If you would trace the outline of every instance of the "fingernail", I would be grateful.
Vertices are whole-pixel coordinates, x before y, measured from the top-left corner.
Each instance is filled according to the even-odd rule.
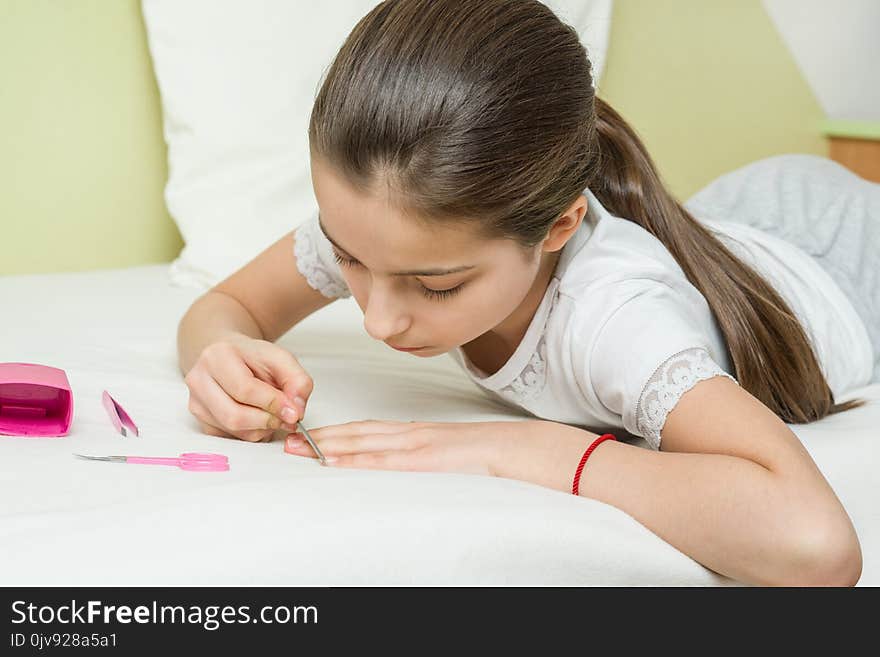
[[[304,441],[300,439],[294,439],[288,438],[286,443],[289,448],[298,448],[304,446]]]
[[[301,398],[302,397],[296,396],[293,401],[295,405],[299,406],[300,410],[304,410],[305,405],[305,401]]]
[[[298,420],[299,416],[294,409],[286,406],[281,410],[281,415],[284,420],[288,422],[294,423]]]

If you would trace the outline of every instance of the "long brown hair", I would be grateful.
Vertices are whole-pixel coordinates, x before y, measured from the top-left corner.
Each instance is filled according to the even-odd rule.
[[[393,203],[416,221],[457,222],[468,216],[486,238],[510,238],[527,251],[544,241],[552,225],[588,187],[613,215],[636,223],[660,240],[675,258],[691,283],[704,295],[721,328],[739,384],[788,423],[805,423],[864,404],[863,399],[836,404],[809,340],[790,307],[765,279],[735,256],[667,191],[640,138],[617,112],[594,94],[590,61],[576,31],[537,0],[385,0],[357,23],[330,66],[314,103],[309,126],[310,149],[362,193],[387,191]]]

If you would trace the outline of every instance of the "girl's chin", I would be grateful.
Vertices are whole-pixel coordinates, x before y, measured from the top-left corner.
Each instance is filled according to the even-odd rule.
[[[450,349],[445,347],[437,346],[429,346],[425,348],[417,351],[408,352],[409,355],[426,358],[437,356],[447,353]]]

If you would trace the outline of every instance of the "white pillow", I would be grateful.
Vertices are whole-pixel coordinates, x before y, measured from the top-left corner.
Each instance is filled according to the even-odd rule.
[[[163,129],[168,148],[169,176],[165,190],[166,204],[184,239],[185,246],[170,268],[172,283],[207,289],[241,267],[272,243],[307,219],[317,209],[310,180],[307,127],[311,108],[326,69],[354,25],[378,3],[374,0],[334,0],[330,2],[302,2],[294,0],[141,0],[147,36],[163,107]],[[611,13],[611,0],[556,0],[545,3],[577,29],[589,51],[597,80],[603,67]]]

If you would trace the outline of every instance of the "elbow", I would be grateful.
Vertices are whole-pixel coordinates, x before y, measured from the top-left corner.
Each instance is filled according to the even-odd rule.
[[[808,531],[803,532],[793,549],[794,555],[788,575],[776,585],[784,586],[817,587],[854,587],[860,579],[862,571],[862,553],[858,537],[845,512],[842,518],[838,517],[832,522],[813,521]]]
[[[862,554],[859,541],[853,530],[850,536],[839,542],[838,546],[833,548],[824,555],[823,562],[825,567],[824,571],[820,570],[817,586],[853,587],[858,583],[862,572]]]

